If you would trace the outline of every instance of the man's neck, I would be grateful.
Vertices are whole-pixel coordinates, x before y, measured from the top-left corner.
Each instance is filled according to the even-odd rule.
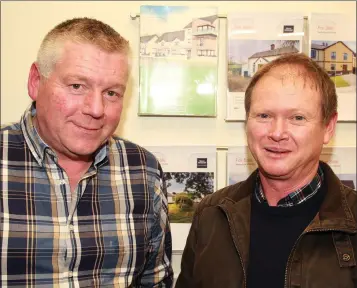
[[[93,162],[92,159],[80,160],[77,159],[75,160],[66,157],[60,156],[59,155],[58,161],[59,165],[65,170],[69,177],[72,175],[84,174],[89,168]]]
[[[312,181],[317,172],[318,166],[318,161],[317,164],[312,168],[308,174],[295,180],[293,176],[288,179],[274,179],[267,176],[260,172],[259,173],[261,183],[265,198],[270,206],[277,206],[278,202],[289,194],[306,185]]]
[[[74,192],[79,182],[88,170],[92,163],[92,159],[91,161],[73,160],[69,158],[67,158],[59,157],[58,162],[60,166],[64,169],[69,179],[71,191]]]

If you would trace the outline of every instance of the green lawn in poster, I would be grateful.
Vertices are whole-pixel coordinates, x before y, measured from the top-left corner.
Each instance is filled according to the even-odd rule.
[[[216,60],[215,58],[200,60],[193,59],[153,58],[147,58],[141,59],[140,66],[140,92],[139,115],[146,115],[210,116],[216,116],[216,101],[217,71]]]

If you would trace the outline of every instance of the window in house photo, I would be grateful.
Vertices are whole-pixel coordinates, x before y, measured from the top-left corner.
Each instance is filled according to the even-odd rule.
[[[316,50],[312,49],[311,49],[311,58],[315,59],[316,57],[316,53],[317,55]]]

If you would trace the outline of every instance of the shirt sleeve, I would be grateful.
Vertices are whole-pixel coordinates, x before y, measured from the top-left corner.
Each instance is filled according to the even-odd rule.
[[[172,254],[172,239],[168,213],[168,205],[167,192],[165,182],[163,179],[163,174],[160,164],[159,167],[160,176],[156,182],[155,187],[155,192],[154,207],[157,212],[155,216],[156,218],[155,223],[153,226],[151,235],[152,235],[149,245],[149,250],[146,263],[144,270],[139,278],[138,285],[133,287],[172,287],[173,283]]]

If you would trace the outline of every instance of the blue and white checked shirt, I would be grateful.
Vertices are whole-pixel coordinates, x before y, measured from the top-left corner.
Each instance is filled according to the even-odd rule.
[[[71,193],[68,176],[58,164],[55,153],[42,141],[33,125],[32,118],[36,112],[33,103],[18,123],[1,129],[0,138],[0,225],[1,269],[0,287],[171,287],[173,275],[171,263],[172,240],[168,219],[168,207],[166,190],[164,186],[162,169],[156,158],[149,152],[141,147],[117,137],[110,138],[109,142],[98,150],[92,165],[80,181],[75,191]]]
[[[290,193],[279,201],[276,206],[283,207],[288,207],[295,206],[306,201],[315,195],[319,190],[322,184],[324,177],[323,171],[320,164],[318,170],[316,174],[312,180],[307,184],[300,188]],[[256,186],[254,194],[259,203],[264,203],[267,205],[269,205],[266,199],[261,183],[259,173],[257,175]]]

